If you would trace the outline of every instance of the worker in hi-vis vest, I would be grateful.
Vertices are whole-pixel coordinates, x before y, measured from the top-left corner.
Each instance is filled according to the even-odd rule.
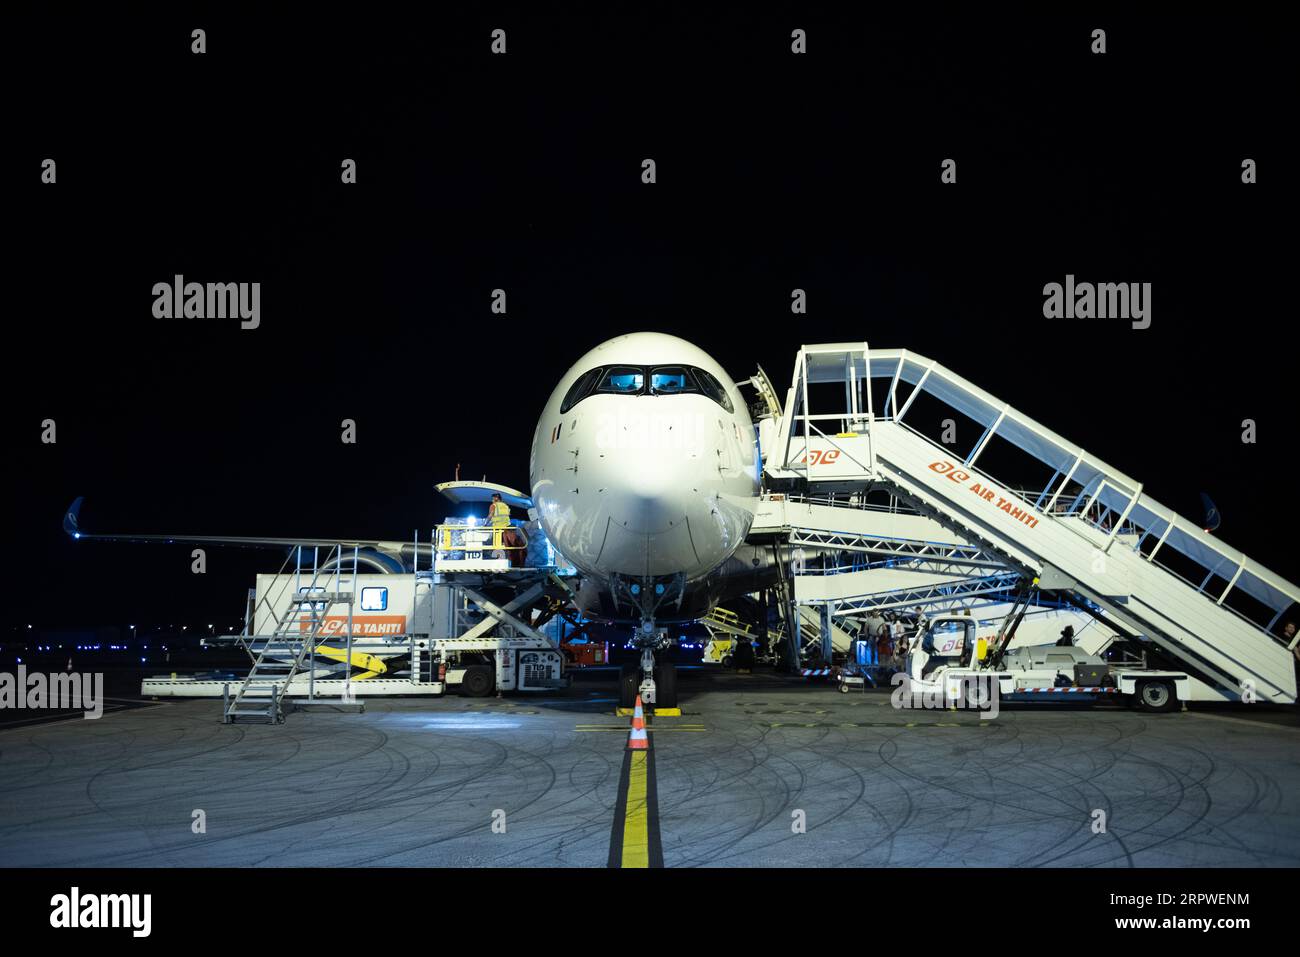
[[[502,500],[499,493],[493,493],[488,515],[489,523],[493,528],[501,528],[510,526],[510,506]]]
[[[488,513],[488,521],[491,528],[495,530],[500,529],[510,528],[510,506],[502,500],[499,493],[493,493]],[[503,550],[495,549],[492,554],[492,558],[506,558],[507,554]],[[504,536],[504,532],[494,532],[494,539],[499,535]]]

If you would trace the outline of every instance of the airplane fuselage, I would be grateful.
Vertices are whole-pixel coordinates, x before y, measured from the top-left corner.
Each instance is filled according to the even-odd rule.
[[[682,339],[657,333],[635,333],[607,341],[580,358],[559,381],[537,425],[530,460],[531,495],[543,528],[555,548],[589,580],[640,589],[683,587],[698,594],[709,576],[743,544],[752,524],[759,491],[760,462],[755,433],[745,401],[727,373],[706,353]],[[699,602],[679,599],[673,608],[699,607]],[[606,615],[636,620],[634,610],[610,614]],[[665,607],[664,619],[677,618]]]

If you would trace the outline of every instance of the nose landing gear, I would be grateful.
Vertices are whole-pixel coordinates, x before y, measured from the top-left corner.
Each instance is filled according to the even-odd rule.
[[[672,644],[666,630],[656,625],[656,615],[660,609],[672,605],[680,610],[685,591],[685,577],[681,574],[658,578],[648,577],[629,579],[612,576],[611,589],[616,605],[630,606],[641,618],[632,641],[642,651],[639,666],[625,665],[621,673],[619,688],[620,708],[634,707],[636,695],[640,694],[643,704],[662,709],[677,707],[676,667],[670,662],[655,663],[655,650],[666,651]]]
[[[620,675],[619,694],[619,707],[632,708],[639,693],[643,704],[662,709],[678,707],[675,664],[666,661],[655,664],[655,650],[665,651],[671,644],[665,630],[657,628],[652,619],[644,619],[634,639],[641,649],[641,660],[638,666],[624,665]]]

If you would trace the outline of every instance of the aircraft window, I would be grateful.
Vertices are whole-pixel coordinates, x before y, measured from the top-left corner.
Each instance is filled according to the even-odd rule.
[[[689,371],[681,367],[659,367],[652,370],[650,377],[651,389],[652,394],[668,394],[695,393],[699,391]]]
[[[321,593],[325,591],[324,586],[300,586],[297,591],[300,595]],[[324,602],[312,602],[310,607],[318,611],[322,611],[326,610],[327,604]]]
[[[599,367],[588,371],[579,377],[566,395],[559,410],[560,414],[565,414],[575,405],[592,393],[604,370]]]
[[[694,372],[703,392],[724,407],[729,414],[733,412],[733,405],[726,391],[718,380],[707,371],[695,368]]]
[[[612,367],[606,372],[599,389],[603,393],[628,394],[638,394],[644,389],[644,372],[641,368],[631,367]]]
[[[639,395],[645,391],[648,371],[650,393],[658,395],[703,393],[722,406],[729,413],[733,412],[733,405],[721,383],[709,373],[698,368],[679,366],[663,366],[650,369],[632,366],[613,366],[593,369],[579,377],[566,395],[560,407],[560,414],[564,413],[590,395],[597,392],[607,394]]]
[[[371,587],[362,587],[361,592],[361,610],[366,611],[382,611],[387,610],[388,598],[388,588],[383,586],[375,586]]]

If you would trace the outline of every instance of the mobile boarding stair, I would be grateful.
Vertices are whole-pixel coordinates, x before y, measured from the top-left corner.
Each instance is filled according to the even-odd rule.
[[[905,615],[922,609],[928,615],[947,610],[977,615],[981,629],[993,629],[1002,621],[1023,577],[996,554],[959,539],[956,534],[888,493],[867,498],[858,492],[815,495],[772,493],[761,499],[752,534],[788,543],[795,550],[808,552],[812,560],[790,569],[795,599],[800,606],[812,605],[842,622],[886,612]],[[1119,636],[1113,629],[1078,605],[1035,588],[1033,606],[1016,635],[1017,644],[1055,643],[1064,624],[1075,628],[1075,645],[1095,654]],[[811,652],[826,657],[830,651],[804,646],[804,657]]]
[[[904,350],[870,350],[865,342],[804,346],[796,358],[792,388],[764,453],[769,487],[799,490],[811,501],[822,495],[829,504],[820,506],[769,494],[758,521],[810,535],[874,533],[882,518],[865,509],[842,506],[871,490],[886,490],[950,533],[939,558],[992,575],[994,565],[1038,581],[1039,587],[1082,599],[1113,626],[1183,666],[1193,679],[1178,697],[1292,703],[1297,699],[1291,647],[1279,634],[1282,617],[1300,598],[1300,589],[1226,545],[1143,493],[1143,485],[930,359]],[[925,404],[927,420],[943,416],[974,423],[983,433],[962,453],[923,435],[907,417],[918,400]],[[1037,492],[1016,491],[979,467],[981,460],[1017,460],[1022,467],[1050,476]]]

